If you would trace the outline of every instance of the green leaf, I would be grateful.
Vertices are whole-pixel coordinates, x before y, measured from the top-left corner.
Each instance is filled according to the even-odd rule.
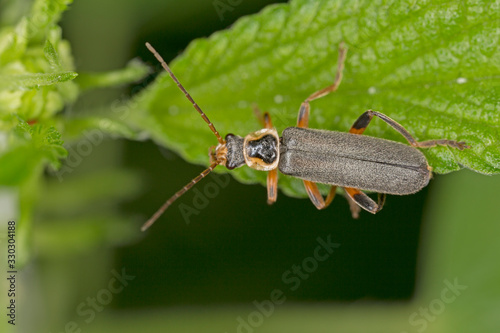
[[[367,108],[383,112],[402,124],[418,140],[447,138],[466,141],[473,148],[463,151],[442,147],[423,150],[435,172],[445,173],[466,167],[481,173],[492,174],[500,172],[500,55],[498,26],[500,3],[483,0],[461,2],[439,1],[326,1],[292,0],[289,4],[269,6],[259,14],[241,19],[232,28],[192,42],[185,52],[173,62],[172,70],[222,134],[233,133],[243,136],[261,127],[253,115],[251,104],[256,102],[262,110],[268,110],[278,131],[295,124],[297,112],[302,101],[310,94],[332,83],[335,75],[339,44],[344,41],[349,48],[342,83],[337,92],[311,103],[310,128],[346,131]],[[129,120],[149,133],[159,143],[177,151],[190,162],[208,165],[207,147],[217,143],[205,123],[167,75],[162,74],[152,86],[134,100],[138,107]],[[365,134],[405,142],[401,136],[380,120],[373,120]],[[265,182],[265,174],[245,167],[232,171],[236,178],[246,182]],[[280,188],[292,195],[306,195],[300,182],[280,175]]]
[[[62,145],[61,135],[54,127],[38,124],[31,126],[24,121],[20,120],[14,131],[10,136],[8,140],[9,144],[9,149],[0,153],[0,164],[1,168],[0,177],[0,186],[13,186],[20,185],[25,181],[42,170],[44,164],[48,163],[54,168],[58,168],[60,164],[60,159],[66,157],[67,152]]]
[[[14,113],[24,119],[33,120],[41,120],[48,119],[63,108],[65,104],[72,102],[76,99],[78,92],[77,86],[71,82],[77,75],[73,70],[74,68],[69,43],[61,39],[61,29],[56,25],[56,21],[60,16],[60,10],[65,9],[67,1],[54,1],[47,0],[34,2],[30,15],[21,18],[16,27],[8,26],[0,29],[0,120],[5,121]],[[9,125],[0,127],[4,129],[10,129]]]
[[[49,40],[46,40],[44,48],[44,53],[46,58],[49,63],[51,68],[55,71],[61,69],[61,62],[59,56],[56,51],[54,47],[50,42]]]
[[[79,77],[76,81],[82,91],[91,89],[115,86],[132,82],[142,79],[150,72],[150,69],[140,61],[136,59],[134,59],[129,62],[125,68],[114,71],[99,73],[81,73]]]
[[[74,72],[60,72],[56,73],[42,73],[32,74],[10,75],[0,75],[0,90],[27,90],[44,86],[52,85],[58,83],[72,80],[78,76],[78,74]]]
[[[21,184],[27,179],[39,170],[41,159],[42,161],[41,155],[31,147],[27,146],[20,146],[22,147],[17,147],[5,153],[0,156],[0,164],[2,168],[0,175],[0,185],[5,186],[13,186]]]
[[[113,117],[89,116],[87,117],[83,117],[63,119],[65,128],[65,137],[71,139],[80,137],[87,131],[97,130],[107,134],[113,137],[118,137],[138,140],[141,139],[140,133],[127,123],[123,121],[118,117]]]
[[[28,33],[27,38],[34,42],[41,42],[44,40],[50,29],[59,22],[62,14],[73,1],[71,0],[35,0],[32,7],[30,15],[28,17]]]

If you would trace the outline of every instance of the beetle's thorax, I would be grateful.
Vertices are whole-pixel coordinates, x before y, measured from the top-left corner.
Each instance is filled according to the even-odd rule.
[[[277,168],[279,161],[279,137],[275,128],[269,129],[265,128],[251,133],[244,138],[231,134],[226,135],[226,142],[225,146],[226,152],[225,158],[226,162],[224,165],[229,169],[233,169],[240,166],[245,165],[257,170],[266,171],[272,170]],[[216,149],[216,156],[219,149],[218,146]]]

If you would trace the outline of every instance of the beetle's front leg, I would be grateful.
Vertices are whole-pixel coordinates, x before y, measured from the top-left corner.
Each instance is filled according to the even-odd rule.
[[[270,205],[276,202],[277,198],[278,190],[277,192],[278,182],[278,174],[277,169],[272,169],[274,170],[269,171],[267,177],[267,195],[268,193],[267,203]]]

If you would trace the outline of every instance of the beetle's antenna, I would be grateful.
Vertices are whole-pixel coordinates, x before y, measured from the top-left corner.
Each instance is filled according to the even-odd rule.
[[[191,188],[198,182],[210,173],[219,163],[215,162],[210,165],[208,169],[204,170],[204,171],[166,201],[148,221],[141,227],[141,231],[145,231],[161,216],[172,203],[186,192]]]
[[[192,103],[194,107],[200,114],[204,120],[208,125],[217,138],[217,139],[220,144],[224,144],[224,141],[212,123],[186,90],[178,80],[173,73],[167,64],[158,52],[146,41],[146,46],[149,50],[156,58],[161,64],[165,70],[166,70],[182,92],[184,93],[188,100]]]

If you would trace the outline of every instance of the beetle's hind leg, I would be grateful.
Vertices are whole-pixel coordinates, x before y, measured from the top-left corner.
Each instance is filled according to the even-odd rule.
[[[346,187],[344,189],[348,197],[355,203],[360,207],[366,210],[371,213],[375,214],[382,209],[385,202],[386,195],[383,193],[378,193],[378,203],[375,203],[369,196],[358,189]],[[359,215],[359,210],[353,209],[352,203],[350,202],[351,207],[351,211],[353,218],[357,218]]]
[[[346,200],[348,201],[349,206],[351,213],[353,219],[357,219],[359,218],[359,214],[361,210],[360,206],[344,191]]]
[[[278,174],[277,169],[273,169],[268,172],[267,179],[267,203],[270,205],[276,202],[278,193],[277,189],[278,185]],[[273,128],[271,118],[268,112],[264,112],[264,113],[260,110],[256,104],[253,105],[254,112],[257,118],[263,127],[268,128]]]
[[[391,118],[382,113],[370,110],[368,110],[361,115],[355,122],[348,133],[358,134],[362,134],[372,120],[373,116],[377,116],[405,137],[405,139],[409,142],[411,146],[421,148],[429,148],[438,145],[448,146],[462,150],[470,147],[464,142],[460,142],[453,140],[449,140],[445,139],[424,141],[420,142],[416,141],[410,133],[401,125],[395,121]]]
[[[342,80],[342,76],[347,49],[342,41],[339,47],[339,53],[337,65],[337,70],[335,78],[333,84],[313,93],[301,104],[298,115],[297,124],[298,127],[307,128],[308,124],[310,109],[310,102],[316,99],[320,98],[329,94],[336,91]]]

